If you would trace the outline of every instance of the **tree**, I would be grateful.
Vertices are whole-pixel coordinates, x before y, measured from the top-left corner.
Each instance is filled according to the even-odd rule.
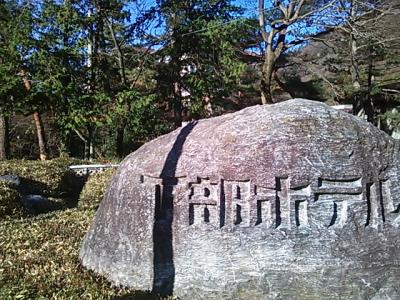
[[[302,78],[303,90],[310,90],[310,88],[304,88],[304,81],[308,81],[308,87],[315,86],[320,92],[318,99],[337,103],[353,104],[353,111],[357,115],[385,130],[389,129],[386,122],[382,122],[382,117],[386,115],[391,128],[395,122],[393,118],[398,119],[392,111],[397,105],[396,97],[399,86],[399,78],[398,64],[400,56],[400,38],[397,26],[400,6],[398,1],[371,1],[343,0],[337,2],[337,14],[342,17],[342,22],[335,26],[334,30],[322,35],[297,51],[291,53],[288,57],[289,61],[286,65],[294,65],[281,71],[287,75],[291,72]]]
[[[342,11],[346,16],[346,22],[339,28],[347,38],[348,44],[347,52],[350,58],[351,90],[351,96],[353,99],[354,109],[356,114],[367,119],[371,123],[378,124],[378,116],[379,112],[376,107],[377,103],[375,103],[374,98],[379,98],[379,84],[375,79],[379,74],[377,62],[390,62],[389,55],[395,55],[396,52],[394,48],[396,44],[400,39],[397,28],[396,23],[399,11],[399,3],[395,1],[381,0],[364,1],[352,0],[347,1],[340,1],[340,7]]]
[[[160,2],[159,12],[165,23],[165,33],[160,37],[162,48],[156,52],[160,62],[157,67],[157,80],[161,98],[167,99],[167,106],[173,110],[175,126],[181,126],[185,111],[200,114],[206,111],[206,115],[212,115],[212,103],[229,93],[245,67],[238,59],[234,49],[235,35],[240,29],[240,22],[234,21],[234,16],[239,10],[228,1],[184,1],[169,0]]]
[[[55,116],[56,123],[60,136],[61,146],[60,144],[61,151],[68,151],[67,139],[76,128],[71,115],[75,106],[80,96],[85,90],[87,84],[85,64],[85,47],[86,43],[85,24],[85,15],[82,6],[86,5],[84,1],[78,2],[67,0],[61,2],[48,0],[43,3],[37,23],[37,35],[36,33],[38,47],[32,59],[35,65],[34,74],[38,93],[46,97],[47,103],[42,108],[52,111]]]
[[[10,26],[12,18],[10,7],[4,2],[0,2],[0,160],[5,160],[8,156],[8,140],[9,136],[8,129],[8,120],[7,113],[10,109],[9,104],[10,97],[18,84],[15,80],[17,78],[13,72],[13,66],[11,62],[15,57],[10,50],[7,43],[10,36]]]
[[[355,114],[376,125],[380,124],[381,115],[388,109],[393,106],[390,95],[383,91],[396,84],[396,69],[399,56],[399,46],[400,38],[397,28],[397,20],[399,13],[399,4],[394,1],[364,1],[352,0],[344,1],[338,1],[337,14],[343,16],[343,22],[335,27],[333,31],[322,36],[307,47],[315,50],[303,49],[299,52],[314,52],[314,56],[302,62],[303,66],[322,80],[326,89],[333,92],[333,98],[338,102],[344,102],[353,104]]]
[[[9,115],[16,111],[24,109],[26,103],[24,97],[22,78],[19,75],[24,62],[23,57],[27,55],[29,51],[29,40],[28,36],[31,31],[31,13],[27,6],[29,4],[24,2],[18,3],[14,1],[4,1],[0,3],[0,159],[7,158],[9,150],[9,136],[8,127],[9,129],[8,119]]]
[[[7,142],[7,122],[3,114],[17,111],[25,113],[32,113],[37,134],[40,154],[40,159],[45,160],[48,156],[44,131],[39,108],[46,103],[46,99],[39,99],[43,92],[32,88],[32,82],[31,78],[36,69],[35,56],[38,50],[36,22],[40,5],[34,1],[8,1],[3,3],[2,26],[1,38],[2,42],[1,47],[1,52],[2,56],[0,59],[4,63],[1,69],[4,86],[2,89],[2,93],[3,102],[7,102],[2,106],[3,122],[4,126],[2,132],[6,135],[0,140]],[[25,88],[25,92],[17,91]]]
[[[102,157],[102,148],[109,153],[110,145],[116,146],[117,155],[121,157],[124,152],[123,146],[126,128],[130,127],[130,132],[139,132],[134,126],[139,126],[136,122],[138,118],[145,122],[155,120],[148,114],[156,112],[149,92],[143,93],[136,83],[141,76],[137,72],[138,62],[144,57],[132,54],[136,51],[132,41],[132,31],[128,21],[129,14],[124,8],[124,1],[81,1],[78,6],[74,1],[47,1],[42,13],[43,35],[41,39],[44,51],[47,55],[47,65],[52,64],[51,68],[40,68],[43,73],[37,73],[43,91],[51,98],[51,109],[55,112],[57,123],[67,145],[71,137],[78,136],[85,146],[85,158],[92,158],[96,155]],[[95,145],[96,140],[104,139],[106,135],[107,141],[105,146]],[[141,108],[146,118],[140,117],[138,112]],[[138,124],[144,127],[148,124]],[[111,139],[116,143],[110,143]]]
[[[122,25],[127,15],[123,11],[123,1],[84,1],[78,2],[66,0],[64,1],[46,1],[41,10],[41,19],[37,37],[40,46],[34,56],[37,67],[35,77],[40,84],[40,91],[47,96],[51,108],[57,116],[57,123],[66,145],[67,137],[74,133],[85,143],[85,157],[92,159],[95,154],[95,142],[98,129],[113,122],[110,109],[117,93],[127,88],[122,42],[126,37],[122,30]]]
[[[334,5],[337,0],[329,1],[313,1],[297,0],[283,1],[275,0],[270,3],[271,7],[267,8],[264,0],[258,0],[259,18],[259,26],[264,46],[262,67],[261,84],[261,100],[262,104],[268,104],[273,103],[273,99],[271,91],[271,86],[273,74],[276,68],[277,61],[282,57],[283,53],[292,47],[303,43],[317,37],[328,30],[334,25],[338,23],[338,18],[333,17],[331,11],[335,9]]]

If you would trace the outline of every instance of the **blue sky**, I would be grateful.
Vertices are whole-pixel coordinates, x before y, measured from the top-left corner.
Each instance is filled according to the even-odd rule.
[[[139,0],[129,4],[128,8],[131,14],[131,22],[135,22],[134,21],[139,14],[140,15],[141,11],[145,11],[145,10],[150,8],[156,4],[156,0]],[[233,4],[245,9],[245,15],[250,16],[257,14],[258,6],[258,0],[245,1],[247,0],[232,0]],[[154,35],[160,34],[162,30],[162,26],[158,28],[155,22],[153,24],[149,24],[147,31]],[[181,0],[184,1],[186,0]]]
[[[240,7],[243,7],[249,14],[256,13],[258,9],[258,1],[256,0],[249,1],[243,0],[236,0],[231,2]]]
[[[258,1],[256,0],[247,1],[245,0],[232,0],[232,3],[236,5],[245,9],[246,10],[246,14],[250,15],[256,13],[258,8]],[[140,2],[144,7],[148,7],[147,8],[152,6],[155,5],[156,1],[157,0],[140,0],[142,1],[137,1]],[[268,7],[268,0],[266,4]],[[181,0],[183,1],[185,0]]]
[[[248,17],[252,16],[257,17],[258,13],[258,0],[232,0],[232,3],[240,7],[241,7],[245,10],[244,15]],[[145,11],[156,4],[156,0],[139,0],[129,5],[132,16],[132,21],[134,21],[136,16],[140,15],[144,11]],[[295,24],[291,29],[294,35],[299,35],[308,34],[319,31],[318,25],[309,25],[304,22],[300,22]],[[156,21],[147,24],[146,32],[151,35],[156,36],[162,33],[164,26]],[[265,8],[271,8],[273,1],[265,1]],[[290,40],[294,38],[288,33],[287,39]],[[318,18],[323,18],[324,16],[322,15]]]

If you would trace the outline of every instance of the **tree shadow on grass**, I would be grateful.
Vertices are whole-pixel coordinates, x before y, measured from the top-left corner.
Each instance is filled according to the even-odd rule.
[[[22,203],[27,210],[29,215],[37,215],[54,211],[62,210],[75,207],[77,206],[80,194],[87,180],[87,176],[78,176],[72,172],[66,172],[63,176],[57,188],[55,189],[45,183],[35,180],[23,177],[19,177],[20,183],[16,186],[12,187],[21,194]]]
[[[89,175],[79,176],[71,171],[69,171],[64,174],[58,187],[58,191],[65,196],[65,202],[67,207],[70,208],[76,207],[78,204],[79,198],[84,186],[88,179]]]

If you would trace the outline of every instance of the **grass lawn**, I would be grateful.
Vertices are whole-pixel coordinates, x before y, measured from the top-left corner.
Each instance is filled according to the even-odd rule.
[[[89,178],[81,194],[83,205],[79,205],[79,200],[75,207],[71,208],[59,206],[63,209],[37,215],[27,215],[23,216],[19,214],[0,219],[0,299],[158,299],[145,292],[140,292],[114,287],[104,279],[82,268],[78,259],[78,255],[82,239],[94,217],[97,206],[103,192],[105,184],[110,177],[111,173],[104,175],[96,175],[102,178]],[[93,184],[93,200],[90,193],[91,180]],[[35,177],[35,181],[40,182],[40,178]],[[5,193],[0,188],[0,195]],[[98,183],[102,181],[103,185]]]

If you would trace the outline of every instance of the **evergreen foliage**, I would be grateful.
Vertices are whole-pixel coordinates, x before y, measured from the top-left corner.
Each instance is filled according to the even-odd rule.
[[[380,126],[382,117],[392,120],[390,126],[381,126],[384,130],[392,131],[396,119],[399,72],[396,68],[399,58],[396,18],[398,14],[398,2],[385,0],[361,2],[357,0],[335,1],[273,1],[254,13],[259,15],[257,21],[247,10],[235,6],[231,0],[215,1],[192,0],[188,1],[166,0],[156,1],[153,6],[144,9],[146,2],[120,0],[104,1],[46,0],[0,1],[0,115],[2,127],[0,131],[0,160],[5,158],[7,135],[14,146],[16,136],[34,136],[8,129],[8,118],[16,114],[45,116],[45,127],[50,123],[55,133],[52,137],[45,131],[45,137],[55,142],[51,153],[101,159],[121,158],[144,142],[181,125],[182,121],[207,117],[244,107],[258,102],[261,89],[265,96],[275,97],[267,85],[278,84],[280,90],[293,94],[292,89],[301,89],[304,74],[293,68],[286,86],[278,81],[277,69],[302,56],[302,51],[312,44],[323,43],[326,36],[332,36],[333,54],[325,49],[315,59],[325,66],[318,69],[318,63],[308,70],[311,81],[301,92],[302,96],[337,103],[354,103],[357,111],[365,111],[369,120]],[[350,50],[351,38],[357,43],[356,51]],[[321,71],[326,67],[330,69],[328,74]],[[268,33],[273,39],[268,42]]]

